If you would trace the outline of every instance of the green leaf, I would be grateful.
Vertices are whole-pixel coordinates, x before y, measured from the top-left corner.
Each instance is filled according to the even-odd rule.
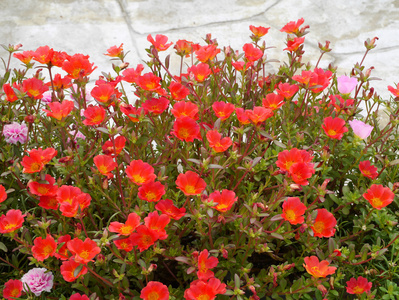
[[[0,249],[4,251],[4,252],[8,252],[8,250],[4,243],[0,242]]]

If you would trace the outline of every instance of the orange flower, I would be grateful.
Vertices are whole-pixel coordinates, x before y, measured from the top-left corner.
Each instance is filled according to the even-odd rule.
[[[209,254],[208,250],[206,249],[199,254],[198,259],[198,268],[197,275],[199,279],[200,280],[205,281],[213,277],[214,277],[214,273],[209,269],[211,269],[217,266],[219,262],[217,258],[212,256],[208,258]]]
[[[196,280],[190,283],[190,288],[185,291],[184,296],[186,300],[214,300],[217,294],[224,294],[226,291],[226,284],[222,284],[219,279],[212,277],[208,281]]]
[[[388,90],[396,97],[399,97],[399,82],[396,86],[396,88],[392,87],[393,86],[388,86]]]
[[[45,176],[45,181],[49,182],[47,183],[42,183],[34,181],[32,181],[28,183],[28,187],[31,193],[35,195],[42,196],[54,196],[58,190],[58,186],[54,185],[55,181],[55,180],[51,175],[47,174]]]
[[[330,275],[334,274],[337,268],[335,267],[331,267],[329,266],[329,262],[327,260],[323,260],[319,262],[319,259],[315,256],[311,256],[309,257],[305,257],[304,260],[305,263],[303,265],[308,273],[313,276],[313,277],[318,278],[322,277],[323,278],[329,275]]]
[[[154,281],[150,281],[146,286],[146,287],[141,290],[140,298],[144,300],[168,300],[169,298],[169,292],[167,286],[159,282]]]
[[[280,108],[284,105],[284,97],[278,94],[271,93],[266,95],[266,98],[263,99],[262,102],[263,107],[268,108],[266,109],[276,110]]]
[[[49,162],[57,155],[58,151],[53,148],[47,148],[43,150],[40,148],[38,149],[33,149],[29,151],[27,151],[30,156],[32,157],[36,157],[41,160],[41,161],[43,164],[47,164]]]
[[[213,60],[220,51],[215,44],[212,44],[204,46],[201,47],[197,50],[195,52],[198,60],[204,63],[208,62],[208,60]]]
[[[212,108],[214,111],[217,117],[221,119],[221,121],[223,121],[227,119],[235,110],[235,106],[234,105],[230,103],[226,103],[221,101],[217,102],[214,102],[212,106]]]
[[[174,48],[179,56],[186,56],[186,57],[194,51],[193,46],[193,42],[192,42],[185,40],[178,40],[175,44]]]
[[[341,140],[341,137],[342,139],[344,133],[348,131],[348,129],[345,125],[345,121],[343,119],[336,117],[338,118],[334,118],[330,117],[325,118],[322,127],[324,130],[326,135],[333,139],[336,139]]]
[[[232,141],[230,137],[227,137],[221,138],[221,134],[216,130],[211,130],[207,132],[206,136],[209,143],[209,146],[217,153],[226,151],[232,144]]]
[[[182,85],[181,83],[177,82],[171,82],[168,88],[171,94],[172,99],[179,101],[185,99],[190,93],[189,89]]]
[[[216,205],[212,207],[214,208],[220,212],[226,212],[231,209],[231,208],[238,198],[236,196],[235,192],[230,190],[224,189],[221,194],[220,191],[216,191],[210,194],[208,199],[206,200],[209,202],[213,201],[212,202],[216,203]]]
[[[157,234],[151,230],[149,229],[144,225],[141,225],[136,228],[136,232],[132,233],[131,237],[130,237],[134,245],[139,247],[140,252],[141,252],[147,249],[156,242],[157,238]]]
[[[195,138],[200,139],[201,139],[200,132],[200,126],[192,119],[188,117],[184,117],[182,118],[177,118],[173,126],[173,131],[170,133],[178,138],[178,139],[183,140],[187,142],[193,142]]]
[[[50,110],[44,109],[42,110],[48,114],[46,115],[52,117],[60,121],[68,116],[71,111],[73,110],[74,106],[74,101],[64,100],[62,103],[56,102],[47,103],[50,108]]]
[[[243,45],[243,50],[245,53],[245,57],[248,61],[253,62],[257,61],[258,60],[263,56],[263,51],[258,48],[254,47],[251,43],[247,43]]]
[[[158,202],[165,193],[165,187],[159,182],[151,181],[153,182],[146,183],[141,186],[138,190],[138,195],[139,199],[144,200],[150,202]]]
[[[143,108],[152,113],[156,115],[158,115],[165,111],[168,107],[170,102],[169,101],[169,100],[164,97],[159,97],[161,98],[155,98],[147,99],[142,105]]]
[[[51,235],[47,235],[46,239],[42,239],[42,237],[36,237],[34,241],[34,245],[31,250],[34,257],[35,258],[39,261],[43,261],[49,257],[53,257],[55,254],[57,248],[57,244],[54,239]]]
[[[14,90],[15,89],[22,91],[22,86],[16,83],[13,83],[12,88],[10,84],[6,83],[3,86],[3,90],[6,95],[6,100],[11,103],[16,101],[18,98]]]
[[[310,183],[306,180],[308,179],[316,172],[312,163],[298,162],[299,163],[295,163],[290,167],[289,172],[289,174],[292,179],[296,184],[303,185],[307,185]]]
[[[40,196],[38,205],[46,209],[52,209],[57,210],[59,204],[56,198],[56,195],[52,195],[54,196]]]
[[[23,63],[28,65],[34,56],[35,52],[30,50],[29,51],[25,51],[21,53],[14,53],[13,56],[18,59]]]
[[[151,34],[150,33],[147,37],[147,41],[148,41],[154,46],[157,51],[164,51],[168,49],[173,43],[171,43],[167,44],[168,39],[165,35],[159,34],[156,35],[155,40],[153,38]]]
[[[75,262],[74,260],[70,260],[68,261],[64,261],[61,266],[60,269],[61,275],[63,276],[64,280],[68,282],[72,282],[79,278],[81,276],[85,275],[88,271],[86,267],[82,265],[82,268],[76,276],[75,277],[75,273],[76,269],[82,264]]]
[[[96,86],[92,89],[90,95],[94,98],[99,102],[104,104],[108,104],[112,101],[115,96],[115,90],[114,86],[108,83],[104,83]]]
[[[130,237],[127,238],[119,239],[112,240],[117,248],[118,249],[123,250],[127,252],[130,252],[133,248],[134,245]]]
[[[161,88],[160,82],[161,78],[157,76],[150,72],[138,77],[137,82],[138,85],[143,89],[149,91],[155,91]]]
[[[7,198],[7,194],[4,186],[2,185],[0,185],[0,203],[4,202]]]
[[[141,160],[133,160],[130,164],[126,169],[126,173],[129,179],[136,184],[140,186],[147,183],[151,182],[155,180],[156,176],[154,173],[154,169],[150,164],[146,163]]]
[[[173,201],[169,199],[164,199],[166,200],[161,200],[155,205],[155,209],[156,209],[167,215],[171,218],[175,220],[178,220],[186,214],[186,210],[184,207],[179,209],[179,208],[173,205]]]
[[[270,109],[265,108],[263,107],[255,106],[253,110],[245,110],[245,114],[254,125],[257,126],[269,118],[273,116],[273,111]]]
[[[243,108],[236,108],[235,110],[237,117],[238,121],[243,125],[249,124],[250,122],[250,121]]]
[[[56,91],[60,91],[68,88],[72,86],[71,80],[72,79],[66,76],[62,78],[60,74],[55,74],[53,81],[54,90]]]
[[[123,57],[123,42],[119,47],[115,46],[113,46],[108,49],[107,48],[107,53],[103,54],[111,57],[118,57],[122,54]]]
[[[267,34],[270,28],[271,27],[266,28],[261,26],[256,27],[252,25],[250,25],[249,28],[250,30],[254,35],[255,36],[259,38],[262,37]]]
[[[87,118],[82,122],[87,126],[94,125],[98,125],[102,123],[105,117],[105,111],[103,107],[101,106],[97,106],[89,105],[85,111],[84,112],[84,116]]]
[[[360,275],[357,279],[353,278],[346,282],[347,286],[346,289],[348,294],[361,294],[366,292],[366,293],[370,292],[372,285],[372,283],[370,282],[365,278],[361,276]]]
[[[378,177],[378,169],[373,164],[372,166],[369,160],[367,160],[359,163],[359,168],[363,176],[367,177],[371,179],[374,179]]]
[[[0,233],[8,233],[13,232],[18,229],[22,227],[22,223],[24,222],[24,218],[27,214],[21,214],[23,213],[19,210],[10,209],[6,214],[7,215],[1,215],[0,220]]]
[[[127,139],[123,136],[118,136],[113,140],[114,142],[113,144],[112,140],[106,141],[102,147],[102,150],[105,155],[110,155],[111,157],[115,157],[119,155],[125,146],[126,140]],[[115,148],[114,146],[115,144]]]
[[[114,176],[110,172],[114,170],[118,165],[113,159],[111,156],[105,155],[98,155],[93,158],[93,161],[100,173],[108,177],[108,178],[112,178]]]
[[[187,171],[187,172],[183,174],[179,174],[176,181],[177,188],[181,190],[186,196],[193,195],[197,195],[201,194],[206,187],[206,185],[205,181],[201,178],[199,176],[197,173],[191,171]]]
[[[171,111],[175,118],[179,118],[188,117],[194,120],[198,120],[199,119],[198,112],[199,110],[197,105],[191,102],[190,102],[181,101],[176,103]]]
[[[196,81],[201,82],[202,82],[212,73],[210,68],[209,68],[208,64],[204,63],[201,63],[197,65],[194,65],[186,70],[190,74],[194,75]]]
[[[328,70],[326,71],[320,68],[315,68],[313,74],[310,79],[309,84],[309,88],[311,89],[312,93],[318,93],[324,90],[330,83],[332,72]]]
[[[295,93],[299,90],[299,87],[296,85],[292,85],[288,83],[281,83],[281,81],[278,85],[278,89],[276,89],[277,93],[282,96],[286,99],[288,99],[292,98]]]
[[[292,225],[301,224],[305,221],[303,216],[307,208],[306,207],[300,200],[298,197],[288,197],[284,202],[282,206],[283,208],[283,212],[281,215],[282,218],[287,221]]]
[[[132,68],[128,68],[123,71],[123,80],[128,82],[131,83],[137,83],[137,79],[141,76],[141,72],[144,70],[144,66],[142,64],[138,64],[136,68],[137,69]]]
[[[233,67],[238,71],[242,71],[242,70],[246,71],[248,69],[252,66],[253,66],[253,62],[252,61],[242,62],[243,61],[239,62],[238,61],[236,62],[232,62]]]
[[[130,213],[128,216],[127,221],[124,223],[115,222],[111,222],[109,226],[109,231],[112,232],[118,233],[118,235],[124,235],[128,236],[132,234],[135,229],[139,226],[140,222],[140,216],[139,216],[135,213]]]
[[[122,103],[119,108],[122,113],[128,116],[129,119],[134,122],[139,122],[139,118],[144,112],[145,111],[141,108],[136,108],[131,105],[123,103]]]
[[[71,186],[63,185],[58,189],[57,194],[57,200],[60,204],[60,210],[64,216],[71,217],[75,217],[78,211],[79,206],[82,211],[90,205],[91,200],[91,196],[87,193],[83,193],[79,188]]]
[[[23,91],[27,93],[27,95],[34,98],[35,99],[39,99],[43,98],[43,93],[49,90],[48,86],[44,85],[43,81],[36,78],[31,78],[29,79],[25,79],[22,83],[22,87]]]
[[[3,297],[7,300],[9,300],[19,298],[22,294],[23,289],[23,285],[22,281],[15,279],[16,280],[10,279],[4,285],[3,293]]]
[[[297,51],[300,46],[304,43],[305,37],[296,37],[293,39],[289,39],[287,42],[287,48],[283,49],[288,51],[293,52]]]
[[[372,206],[372,207],[377,209],[378,210],[390,204],[393,200],[395,195],[391,190],[389,187],[383,187],[382,185],[376,184],[372,184],[371,186],[363,196]]]
[[[336,226],[337,222],[335,218],[332,213],[328,212],[327,210],[323,208],[324,209],[317,209],[317,216],[311,228],[313,231],[315,237],[330,237],[334,235],[336,230],[334,227]]]
[[[67,249],[67,244],[71,239],[71,237],[68,233],[67,235],[61,236],[58,238],[57,242],[58,246],[62,244],[62,245],[55,254],[54,254],[56,258],[61,260],[65,260],[69,259],[69,255]]]
[[[81,264],[86,264],[91,261],[92,261],[95,256],[101,252],[100,248],[97,246],[96,242],[92,241],[90,238],[86,238],[85,241],[83,241],[77,238],[74,238],[74,239],[68,242],[67,245],[68,250],[71,252],[74,257],[74,261]]]
[[[78,79],[89,75],[98,67],[93,67],[94,63],[90,63],[89,59],[88,61],[89,56],[86,56],[82,54],[75,54],[75,55],[67,57],[65,61],[63,62],[62,69],[67,72],[72,79]]]
[[[304,23],[304,19],[302,18],[300,18],[297,22],[293,21],[292,21],[288,23],[279,31],[284,32],[285,32],[289,34],[291,33],[295,34],[299,32],[299,27]]]
[[[54,51],[53,49],[46,45],[47,46],[42,46],[38,48],[37,49],[33,54],[33,59],[43,64],[49,64],[53,55]]]
[[[301,73],[301,75],[296,75],[292,77],[292,79],[306,86],[308,85],[310,80],[312,76],[317,76],[311,71],[307,71],[303,70]]]
[[[165,227],[169,224],[170,220],[169,216],[165,214],[158,215],[158,212],[155,211],[148,214],[148,216],[144,219],[146,227],[151,230],[156,234],[156,239],[164,240],[169,236],[166,232]]]

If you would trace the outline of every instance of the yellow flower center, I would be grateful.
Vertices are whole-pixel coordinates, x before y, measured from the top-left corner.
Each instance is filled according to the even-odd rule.
[[[325,224],[322,222],[316,222],[313,226],[315,232],[318,233],[322,233],[320,232],[324,231],[325,227]]]
[[[195,192],[195,187],[193,186],[186,186],[185,190],[186,192],[186,193],[190,194],[194,194]]]
[[[290,209],[286,211],[285,214],[286,218],[291,221],[294,220],[295,220],[296,216],[295,211],[291,209]]]
[[[155,291],[154,291],[149,294],[147,299],[150,300],[158,300],[159,298],[159,294]]]
[[[39,193],[43,195],[46,195],[48,193],[49,189],[48,187],[41,185],[40,185],[37,190],[38,190]]]
[[[364,289],[362,287],[356,286],[353,290],[354,294],[360,294],[364,292]]]
[[[205,295],[207,294],[203,295],[199,295],[197,299],[200,300],[210,300],[210,299],[209,295]]]
[[[179,135],[184,139],[188,138],[190,135],[190,134],[187,128],[181,128],[179,131]]]
[[[81,252],[79,256],[84,259],[88,259],[89,255],[89,251],[85,250]]]
[[[125,225],[121,227],[120,232],[124,235],[129,235],[131,233],[132,229],[132,227],[128,225]]]
[[[371,198],[371,203],[373,207],[379,207],[383,206],[383,203],[380,198],[373,198],[372,200]]]
[[[28,92],[34,97],[38,96],[40,94],[39,90],[31,89],[29,89]]]
[[[328,130],[328,135],[333,136],[335,136],[337,133],[335,130],[331,129]]]
[[[155,193],[151,192],[147,192],[149,193],[146,193],[146,197],[148,201],[150,201],[156,199],[156,197]]]
[[[46,256],[50,255],[52,253],[53,249],[50,245],[46,245],[43,249],[43,255]]]
[[[145,178],[141,177],[143,176],[137,175],[133,175],[133,177],[134,181],[138,184],[141,184],[145,182]]]
[[[12,223],[10,224],[5,225],[5,230],[8,230],[6,231],[13,229],[14,229],[16,228],[16,224]]]

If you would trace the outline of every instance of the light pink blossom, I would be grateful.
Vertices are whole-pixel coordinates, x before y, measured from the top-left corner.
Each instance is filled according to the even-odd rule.
[[[47,104],[52,102],[52,93],[51,91],[47,91],[43,93],[43,98],[41,99],[43,103],[43,104],[47,105]]]
[[[337,78],[338,91],[342,94],[350,94],[352,90],[356,87],[357,83],[357,79],[353,77],[343,76],[341,76]]]
[[[24,291],[27,292],[30,290],[32,292],[37,296],[40,296],[43,291],[50,292],[53,286],[53,280],[54,276],[51,272],[47,272],[47,269],[43,268],[33,268],[23,275],[21,279],[23,286]]]
[[[22,144],[23,144],[27,141],[28,127],[23,123],[19,124],[15,122],[11,124],[5,125],[3,128],[3,134],[7,143],[14,144],[16,145],[18,141]]]
[[[372,131],[374,127],[363,122],[358,120],[353,120],[348,122],[354,132],[354,134],[360,138],[361,139],[366,139],[369,135],[370,137],[371,131]]]

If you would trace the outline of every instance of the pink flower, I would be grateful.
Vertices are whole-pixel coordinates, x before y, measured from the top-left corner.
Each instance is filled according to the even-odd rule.
[[[52,93],[51,91],[47,91],[43,93],[43,98],[41,99],[42,103],[44,103],[46,105],[52,102]]]
[[[353,120],[348,122],[354,132],[356,136],[357,136],[361,139],[365,139],[370,135],[372,130],[373,130],[373,126],[366,124],[361,121],[357,120]]]
[[[27,141],[28,127],[23,123],[19,124],[15,122],[11,124],[5,125],[3,129],[3,134],[7,143],[14,144],[16,145],[18,141],[22,144],[23,144]]]
[[[350,94],[352,90],[356,87],[357,83],[357,79],[353,77],[343,76],[341,76],[337,78],[338,91],[342,94]]]
[[[25,274],[23,276],[21,279],[23,286],[25,292],[32,291],[36,296],[40,296],[43,291],[50,292],[53,286],[53,280],[54,276],[51,272],[47,272],[47,269],[43,268],[33,268]]]

